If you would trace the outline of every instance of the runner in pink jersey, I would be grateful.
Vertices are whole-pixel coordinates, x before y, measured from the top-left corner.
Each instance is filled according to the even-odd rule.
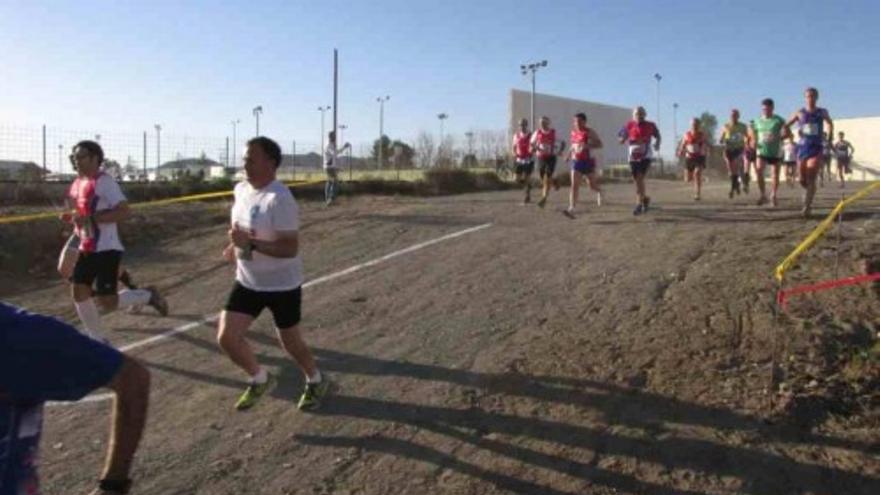
[[[539,168],[539,172],[542,182],[542,196],[538,203],[539,207],[543,208],[546,202],[551,185],[558,190],[558,182],[554,175],[557,159],[557,154],[562,152],[565,148],[565,141],[557,142],[556,131],[552,126],[549,117],[543,116],[540,120],[540,127],[533,133],[531,141],[531,149],[536,155]]]
[[[597,193],[597,201],[601,206],[601,191],[599,187],[595,161],[591,156],[590,149],[602,148],[602,143],[596,132],[587,126],[587,116],[583,113],[577,113],[573,120],[573,125],[570,135],[571,146],[569,154],[571,162],[571,185],[568,208],[562,212],[569,218],[574,219],[574,212],[578,199],[580,186],[584,177],[588,180],[590,188]]]
[[[529,124],[527,119],[523,118],[520,122],[519,130],[514,134],[512,144],[512,150],[515,160],[515,169],[516,181],[524,187],[524,195],[523,204],[530,203],[531,180],[531,176],[534,170],[534,163],[531,148],[531,134],[529,130]]]
[[[659,151],[661,142],[661,134],[654,123],[646,120],[646,110],[640,106],[633,110],[633,119],[625,124],[618,134],[621,144],[627,145],[632,177],[636,185],[637,205],[632,214],[639,215],[648,211],[650,200],[646,193],[645,178],[651,164],[651,151]],[[653,139],[653,148],[651,145]]]

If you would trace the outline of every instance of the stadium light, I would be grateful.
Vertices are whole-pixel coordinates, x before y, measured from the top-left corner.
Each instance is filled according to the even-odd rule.
[[[378,168],[382,168],[384,163],[384,156],[382,142],[382,138],[384,134],[384,104],[390,99],[390,95],[387,95],[383,97],[377,97],[376,100],[380,105],[379,133],[378,150]]]
[[[231,162],[229,166],[235,169],[236,165],[236,158],[237,136],[237,125],[242,121],[239,119],[231,120],[233,138],[232,147],[232,157]]]
[[[546,59],[541,61],[527,64],[523,64],[520,66],[522,75],[526,76],[531,72],[531,93],[530,108],[531,106],[530,115],[530,125],[534,126],[535,118],[535,113],[536,77],[536,73],[539,68],[547,67],[548,63]]]
[[[263,108],[260,104],[260,106],[256,106],[253,110],[253,115],[255,116],[256,124],[256,136],[260,136],[259,126],[260,114],[263,113]]]

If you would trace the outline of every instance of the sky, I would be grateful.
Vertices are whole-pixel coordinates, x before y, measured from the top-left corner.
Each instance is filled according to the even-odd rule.
[[[672,103],[677,101],[679,133],[690,117],[709,110],[724,121],[731,107],[739,107],[747,119],[758,113],[761,98],[774,97],[780,114],[786,115],[802,104],[803,89],[810,84],[821,89],[820,102],[835,118],[880,115],[880,34],[880,1],[749,0],[653,1],[522,0],[249,1],[1,0],[0,5],[0,51],[3,65],[0,86],[0,127],[31,128],[96,129],[104,133],[151,130],[159,122],[167,135],[230,136],[232,119],[241,119],[239,137],[253,133],[252,107],[262,105],[261,133],[285,143],[295,139],[304,146],[320,142],[321,105],[332,104],[332,49],[340,50],[339,122],[348,125],[344,140],[364,144],[379,135],[379,96],[391,96],[385,107],[385,133],[393,138],[413,139],[420,131],[439,132],[438,113],[447,113],[446,132],[460,135],[470,129],[500,129],[506,127],[510,88],[528,89],[529,81],[518,71],[521,63],[547,59],[549,65],[537,74],[538,92],[624,106],[645,105],[651,119],[657,119],[655,73],[661,73],[659,125],[666,136],[672,135]]]

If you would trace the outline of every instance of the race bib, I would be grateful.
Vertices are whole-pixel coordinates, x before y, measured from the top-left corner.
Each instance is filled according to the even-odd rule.
[[[742,134],[737,133],[735,134],[730,134],[728,138],[728,142],[737,144],[741,143],[745,140],[744,139]]]
[[[686,147],[687,154],[694,155],[698,154],[699,148],[696,144],[687,144]]]
[[[761,132],[759,135],[759,141],[763,144],[769,144],[775,142],[775,136],[770,132]]]
[[[631,144],[628,148],[628,152],[630,161],[640,161],[647,156],[647,144]]]
[[[817,124],[813,123],[808,123],[801,126],[801,131],[802,135],[811,137],[819,135],[819,128]]]

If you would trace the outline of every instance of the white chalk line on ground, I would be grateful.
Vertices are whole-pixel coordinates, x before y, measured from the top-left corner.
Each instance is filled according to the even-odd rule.
[[[453,239],[488,228],[493,223],[486,223],[480,225],[455,232],[401,249],[372,260],[352,266],[343,270],[319,277],[303,284],[301,288],[305,289],[343,277],[364,269],[383,263],[397,257],[414,252],[439,243]],[[219,313],[198,321],[188,323],[165,332],[121,347],[119,351],[126,352],[164,340],[178,334],[185,333],[203,325],[215,323],[219,317]],[[103,401],[111,398],[115,395],[111,393],[105,393],[88,396],[74,402],[48,402],[49,406],[62,405],[71,405]]]

